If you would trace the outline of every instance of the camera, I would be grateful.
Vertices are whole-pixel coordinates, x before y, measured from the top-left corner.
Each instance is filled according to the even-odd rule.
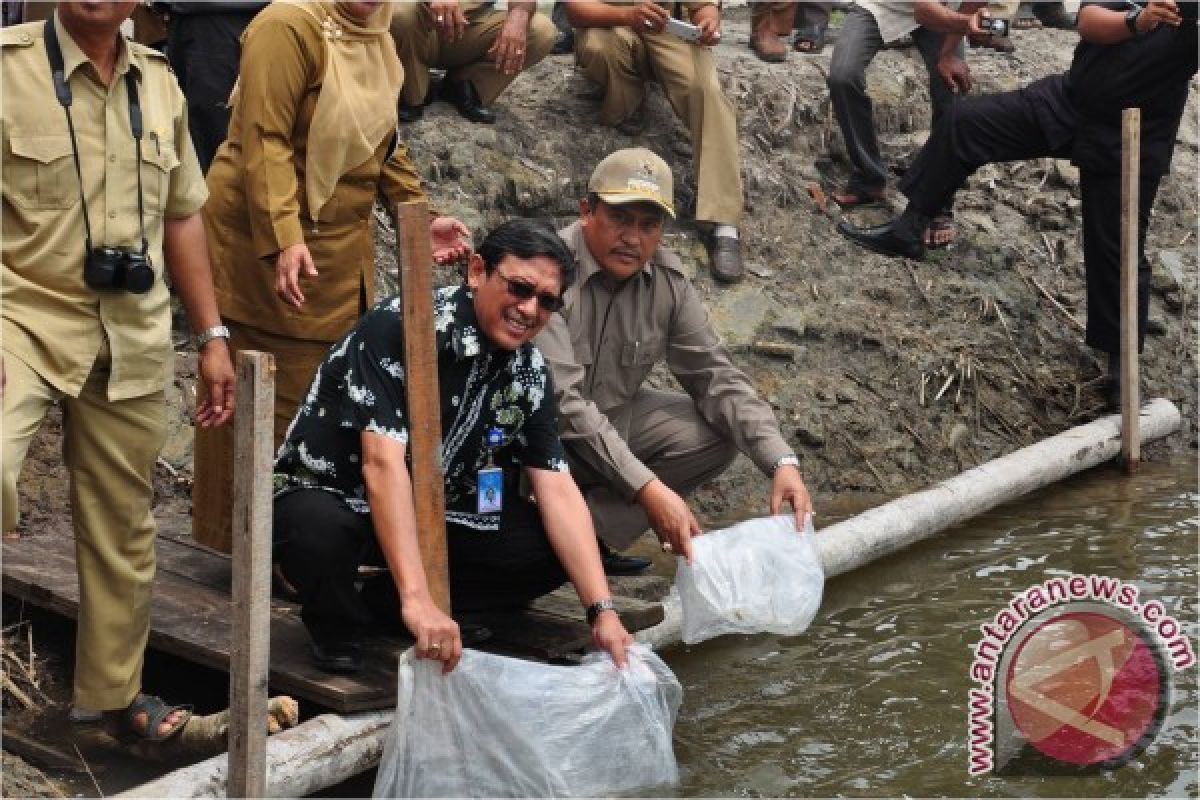
[[[85,259],[84,270],[84,279],[86,284],[93,289],[122,289],[135,294],[146,293],[154,284],[154,275],[150,259],[145,254],[129,248],[113,247],[100,247],[90,250]]]
[[[1001,18],[984,17],[982,20],[982,26],[987,34],[995,36],[1008,36],[1009,32],[1009,20]]]

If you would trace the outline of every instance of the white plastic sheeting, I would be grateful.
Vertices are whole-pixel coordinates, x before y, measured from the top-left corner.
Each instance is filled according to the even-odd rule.
[[[374,797],[531,797],[604,796],[671,785],[679,780],[672,744],[672,733],[683,690],[671,671],[647,646],[634,645],[626,669],[618,670],[607,653],[590,653],[579,666],[546,665],[467,650],[455,671],[442,676],[440,662],[416,659],[411,649],[400,658],[397,709],[375,784]]]
[[[683,558],[679,559],[676,586],[682,611],[682,640],[689,645],[724,634],[766,632],[784,635],[795,635],[807,629],[820,606],[823,590],[824,574],[815,544],[811,521],[807,521],[803,532],[798,534],[791,514],[751,520],[694,538],[692,542],[693,562],[689,565]]]

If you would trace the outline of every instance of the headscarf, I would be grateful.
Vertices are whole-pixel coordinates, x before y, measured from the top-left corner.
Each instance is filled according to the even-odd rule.
[[[339,178],[370,159],[383,140],[395,132],[397,124],[397,104],[404,74],[389,27],[392,11],[391,2],[385,2],[364,21],[345,10],[344,2],[309,2],[305,0],[281,0],[296,5],[312,15],[319,21],[326,46],[326,66],[308,135],[305,164],[305,194],[310,215],[315,219],[334,192]]]

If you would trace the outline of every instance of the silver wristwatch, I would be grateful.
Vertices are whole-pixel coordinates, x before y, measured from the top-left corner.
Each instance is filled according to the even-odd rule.
[[[197,334],[195,339],[196,349],[200,351],[207,343],[216,338],[223,338],[228,340],[231,334],[228,328],[223,325],[218,325],[209,328]]]
[[[789,453],[779,458],[772,467],[771,471],[772,475],[782,466],[788,465],[792,466],[799,467],[800,461],[797,455],[793,453]]]

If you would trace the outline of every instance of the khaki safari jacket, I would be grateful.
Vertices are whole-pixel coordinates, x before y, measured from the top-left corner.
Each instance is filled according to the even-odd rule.
[[[353,326],[361,310],[374,302],[374,200],[381,191],[389,203],[425,198],[418,175],[402,144],[387,137],[372,157],[343,176],[317,219],[313,220],[304,195],[306,152],[310,126],[325,71],[325,46],[318,20],[300,7],[274,3],[258,14],[244,36],[255,36],[257,45],[241,59],[240,99],[233,111],[228,138],[218,151],[207,175],[211,198],[204,209],[217,299],[222,316],[274,334],[316,341],[335,341]],[[275,293],[275,257],[281,249],[306,242],[320,275],[313,281],[300,274],[306,305],[296,310]]]
[[[552,369],[560,416],[560,434],[571,456],[582,460],[629,500],[656,475],[632,454],[626,442],[631,425],[630,404],[655,364],[665,360],[671,372],[694,401],[701,416],[768,474],[780,457],[794,452],[780,434],[772,409],[758,395],[747,376],[734,365],[677,256],[661,247],[641,271],[620,286],[614,283],[592,256],[584,241],[581,225],[578,221],[559,232],[579,263],[578,281],[564,293],[565,307],[552,317],[535,342]]]
[[[84,283],[85,233],[81,197],[66,116],[55,95],[40,21],[0,30],[0,66],[4,100],[0,106],[0,146],[3,150],[0,303],[3,350],[29,365],[52,386],[70,396],[78,396],[107,336],[112,360],[107,395],[113,402],[163,390],[171,354],[169,292],[163,280],[163,218],[184,218],[199,211],[208,193],[189,138],[184,98],[162,54],[123,39],[111,84],[105,87],[90,62],[54,16],[65,72],[73,97],[72,113],[83,178],[82,194],[89,213],[93,244],[141,249],[138,209],[138,162],[130,124],[125,74],[131,70],[137,79],[143,122],[141,175],[147,240],[156,280],[148,293],[91,289]]]

